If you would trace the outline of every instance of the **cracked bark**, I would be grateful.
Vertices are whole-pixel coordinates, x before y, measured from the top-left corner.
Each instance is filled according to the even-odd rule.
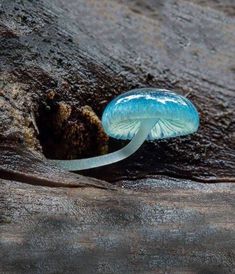
[[[232,273],[234,266],[234,186],[231,182],[235,182],[234,111],[235,102],[234,89],[235,21],[233,16],[235,8],[232,1],[223,1],[220,6],[217,1],[137,1],[119,0],[105,1],[65,0],[41,1],[9,1],[1,0],[0,13],[0,174],[1,181],[0,208],[1,257],[0,272],[40,273],[51,272],[76,273],[160,273],[165,270],[171,273]],[[117,164],[77,174],[68,173],[49,165],[44,157],[85,157],[99,154],[107,143],[97,124],[91,123],[81,110],[90,109],[100,117],[105,106],[110,99],[126,90],[143,86],[153,86],[172,89],[190,98],[198,108],[201,116],[201,125],[197,134],[187,137],[144,144],[140,151],[130,158]],[[109,140],[109,151],[115,150],[125,143]],[[201,182],[211,182],[210,186]]]

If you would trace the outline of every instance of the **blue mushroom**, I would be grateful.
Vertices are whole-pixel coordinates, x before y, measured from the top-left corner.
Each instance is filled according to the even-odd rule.
[[[199,124],[199,116],[196,107],[186,98],[173,92],[166,90],[151,88],[144,88],[140,89],[135,89],[120,95],[109,103],[105,109],[102,118],[102,124],[106,133],[113,138],[126,140],[127,139],[131,140],[125,147],[115,152],[100,156],[85,159],[73,160],[51,160],[57,165],[63,168],[71,171],[88,169],[106,165],[117,162],[126,158],[138,150],[145,140],[149,140],[162,139],[187,135],[197,131]]]

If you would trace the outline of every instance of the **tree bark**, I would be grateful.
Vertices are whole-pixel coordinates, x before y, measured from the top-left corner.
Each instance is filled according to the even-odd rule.
[[[235,36],[234,4],[232,0],[223,1],[179,1],[79,0],[36,0],[1,0],[0,5],[0,198],[0,242],[1,246],[0,271],[6,273],[163,273],[232,273],[234,268],[234,203],[235,161],[235,101],[234,90],[235,78]],[[88,157],[112,151],[124,145],[124,143],[108,139],[104,133],[99,119],[106,104],[115,96],[132,88],[151,86],[170,89],[188,97],[198,108],[200,115],[200,127],[198,133],[187,137],[147,143],[134,156],[117,164],[76,174],[63,171],[49,164],[45,158],[56,158],[67,159]]]

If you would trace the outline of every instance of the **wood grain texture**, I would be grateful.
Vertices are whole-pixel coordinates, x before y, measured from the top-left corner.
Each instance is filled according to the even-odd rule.
[[[94,128],[85,120],[80,111],[81,106],[89,105],[97,115],[101,116],[102,111],[109,100],[118,94],[133,87],[154,86],[173,89],[191,99],[200,110],[201,124],[199,132],[192,136],[147,144],[132,158],[111,168],[111,173],[106,174],[107,169],[102,170],[102,179],[111,180],[135,175],[144,176],[144,173],[163,174],[177,177],[199,179],[234,178],[234,108],[235,104],[234,93],[234,41],[235,21],[233,17],[227,17],[222,13],[209,9],[205,12],[204,8],[186,1],[165,1],[151,7],[157,13],[152,17],[145,8],[142,13],[134,12],[127,2],[123,4],[115,1],[78,1],[64,1],[54,0],[53,2],[3,1],[2,24],[3,30],[1,67],[2,91],[1,103],[2,107],[1,139],[5,142],[23,143],[40,151],[39,139],[47,157],[62,157],[60,151],[68,151],[67,157],[85,157],[97,154],[97,134]],[[72,114],[61,126],[58,111],[63,103],[72,108]],[[148,161],[141,160],[140,155],[144,156]],[[111,142],[110,150],[116,148]],[[13,125],[9,129],[9,122]],[[88,175],[100,176],[92,173]],[[14,103],[18,105],[16,109]]]
[[[235,22],[233,1],[169,0],[165,1],[93,0],[0,0],[0,273],[230,273],[234,273],[235,263],[234,194],[235,168],[235,84]],[[45,157],[70,158],[80,158],[100,154],[107,144],[99,130],[99,125],[88,119],[94,115],[100,117],[105,106],[114,97],[130,88],[154,86],[171,89],[186,96],[195,103],[200,113],[201,124],[198,133],[191,136],[163,141],[147,143],[134,155],[121,163],[77,174],[65,172],[48,163]],[[110,152],[122,146],[124,142],[109,140]],[[91,110],[90,116],[83,112],[84,107]]]
[[[12,181],[1,180],[0,188],[1,212],[0,240],[1,250],[0,269],[1,273],[146,273],[210,273],[234,273],[234,222],[235,218],[234,209],[235,187],[230,184],[208,185],[187,181],[173,180],[165,178],[158,179],[140,182],[138,187],[133,181],[130,190],[120,190],[116,192],[92,188],[67,189],[63,188],[50,188],[28,185]]]

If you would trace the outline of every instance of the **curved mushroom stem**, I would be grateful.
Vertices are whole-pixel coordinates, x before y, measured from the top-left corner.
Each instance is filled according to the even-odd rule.
[[[139,147],[143,144],[152,128],[157,123],[156,119],[147,119],[143,121],[142,121],[138,132],[137,133],[129,143],[123,148],[119,150],[105,155],[89,158],[84,159],[66,160],[50,160],[50,161],[58,166],[63,168],[67,170],[74,171],[83,170],[98,167],[111,164],[122,160],[128,157],[138,150]]]

